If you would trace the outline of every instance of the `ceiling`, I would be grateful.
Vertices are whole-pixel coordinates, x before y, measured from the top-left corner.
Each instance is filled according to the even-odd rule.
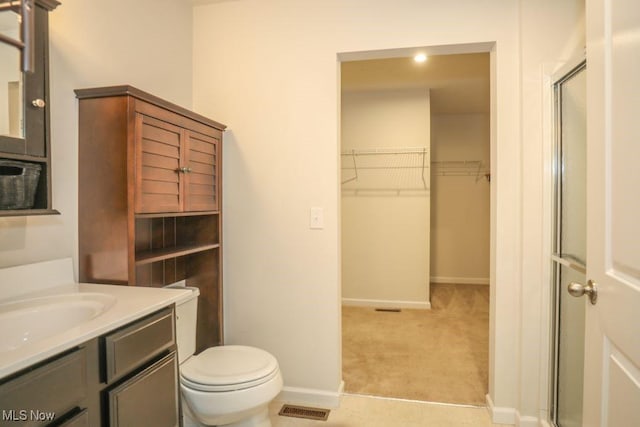
[[[489,113],[490,99],[490,62],[488,53],[475,53],[471,54],[440,55],[430,56],[425,63],[417,63],[410,57],[342,62],[341,75],[342,91],[391,90],[395,89],[428,88],[431,94],[431,111],[435,114],[452,114]]]

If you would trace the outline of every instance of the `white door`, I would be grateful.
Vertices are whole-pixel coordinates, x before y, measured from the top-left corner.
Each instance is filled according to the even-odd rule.
[[[597,304],[591,305],[585,297],[586,311],[585,362],[583,425],[603,427],[640,427],[640,2],[636,0],[587,0],[587,278],[595,282],[598,294]]]

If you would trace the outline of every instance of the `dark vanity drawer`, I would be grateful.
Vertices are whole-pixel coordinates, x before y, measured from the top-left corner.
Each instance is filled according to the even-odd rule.
[[[177,427],[179,424],[178,360],[174,351],[123,383],[108,391],[109,413],[109,427],[133,426]]]
[[[86,372],[87,360],[85,348],[81,348],[51,361],[33,370],[0,385],[0,406],[2,411],[1,426],[6,424],[20,426],[42,426],[53,422],[52,416],[58,419],[81,404],[87,395],[87,387]]]
[[[165,351],[175,346],[175,320],[173,307],[169,307],[161,311],[125,327],[105,337],[106,363],[106,378],[108,383],[133,370],[156,357]]]

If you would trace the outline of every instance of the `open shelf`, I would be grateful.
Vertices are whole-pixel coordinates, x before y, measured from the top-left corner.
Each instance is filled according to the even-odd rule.
[[[207,215],[218,215],[220,211],[191,211],[189,212],[165,213],[141,213],[135,214],[135,219],[153,218],[176,217],[202,216]]]
[[[164,260],[178,257],[213,249],[218,248],[220,244],[201,244],[203,245],[183,246],[169,247],[153,250],[146,252],[138,252],[136,255],[136,265],[142,265]]]
[[[61,213],[54,209],[21,209],[19,210],[0,210],[0,217],[17,216],[32,216],[53,215],[58,215]]]
[[[194,261],[198,259],[206,259],[208,264],[219,255],[220,240],[219,225],[220,216],[216,214],[204,214],[200,212],[194,215],[166,214],[161,215],[153,214],[137,215],[135,219],[135,284],[143,286],[163,286],[189,277],[193,270]]]

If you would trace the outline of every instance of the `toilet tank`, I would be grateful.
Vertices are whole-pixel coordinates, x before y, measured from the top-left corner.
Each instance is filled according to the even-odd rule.
[[[194,287],[174,286],[168,286],[170,287],[187,289],[193,291],[190,295],[176,302],[176,333],[178,352],[179,365],[195,353],[196,345],[197,306],[199,293],[199,289]]]

